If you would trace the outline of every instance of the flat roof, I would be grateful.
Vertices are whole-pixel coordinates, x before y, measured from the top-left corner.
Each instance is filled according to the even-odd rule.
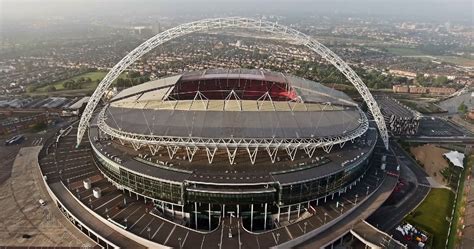
[[[161,109],[157,110],[129,108],[110,106],[106,112],[106,124],[114,129],[140,134],[152,134],[158,136],[221,138],[311,138],[338,136],[358,129],[361,125],[360,121],[363,114],[355,107],[346,107],[340,110],[308,111],[216,111]]]

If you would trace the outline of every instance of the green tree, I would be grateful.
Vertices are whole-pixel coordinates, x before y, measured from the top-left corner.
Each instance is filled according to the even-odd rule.
[[[56,87],[52,85],[51,85],[47,87],[46,90],[48,92],[52,92],[56,91]]]
[[[468,107],[466,106],[464,102],[462,102],[459,106],[458,108],[458,112],[464,114],[466,114],[468,111]]]
[[[436,86],[442,86],[448,83],[448,78],[445,76],[438,76],[435,80],[434,82]]]

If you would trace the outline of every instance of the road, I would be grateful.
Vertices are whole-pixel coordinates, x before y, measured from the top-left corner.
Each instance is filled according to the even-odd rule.
[[[407,192],[405,197],[389,205],[385,205],[375,212],[368,220],[368,222],[385,232],[389,232],[402,221],[404,217],[421,203],[429,192],[429,183],[427,179],[428,175],[417,164],[397,143],[392,142],[391,147],[399,162],[401,170],[401,178],[405,180],[408,183],[412,183],[413,187]]]

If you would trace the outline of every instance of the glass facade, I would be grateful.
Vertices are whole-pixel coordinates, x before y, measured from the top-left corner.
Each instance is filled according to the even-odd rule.
[[[364,158],[354,163],[354,166],[330,175],[309,181],[292,184],[282,185],[276,182],[272,184],[250,185],[241,184],[237,186],[219,185],[200,183],[184,182],[181,184],[164,181],[134,173],[118,166],[118,164],[110,160],[94,149],[100,170],[116,183],[125,187],[139,194],[155,199],[182,205],[188,203],[231,204],[238,204],[245,205],[265,203],[283,205],[290,205],[305,202],[319,198],[344,187],[356,179],[365,172],[371,153]]]
[[[98,166],[102,172],[115,182],[123,186],[128,188],[137,193],[148,197],[178,204],[182,204],[182,185],[169,182],[161,181],[143,176],[126,170],[122,168],[114,166],[112,162],[103,158],[103,155],[97,153]]]
[[[352,182],[365,172],[370,156],[362,161],[357,162],[358,164],[353,167],[328,176],[309,181],[293,184],[285,185],[281,185],[279,193],[279,205],[287,205],[294,204],[316,199],[342,188]]]

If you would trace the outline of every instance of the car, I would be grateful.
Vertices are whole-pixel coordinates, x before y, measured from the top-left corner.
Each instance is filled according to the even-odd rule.
[[[39,202],[41,206],[46,206],[46,202],[42,199],[39,199]]]

